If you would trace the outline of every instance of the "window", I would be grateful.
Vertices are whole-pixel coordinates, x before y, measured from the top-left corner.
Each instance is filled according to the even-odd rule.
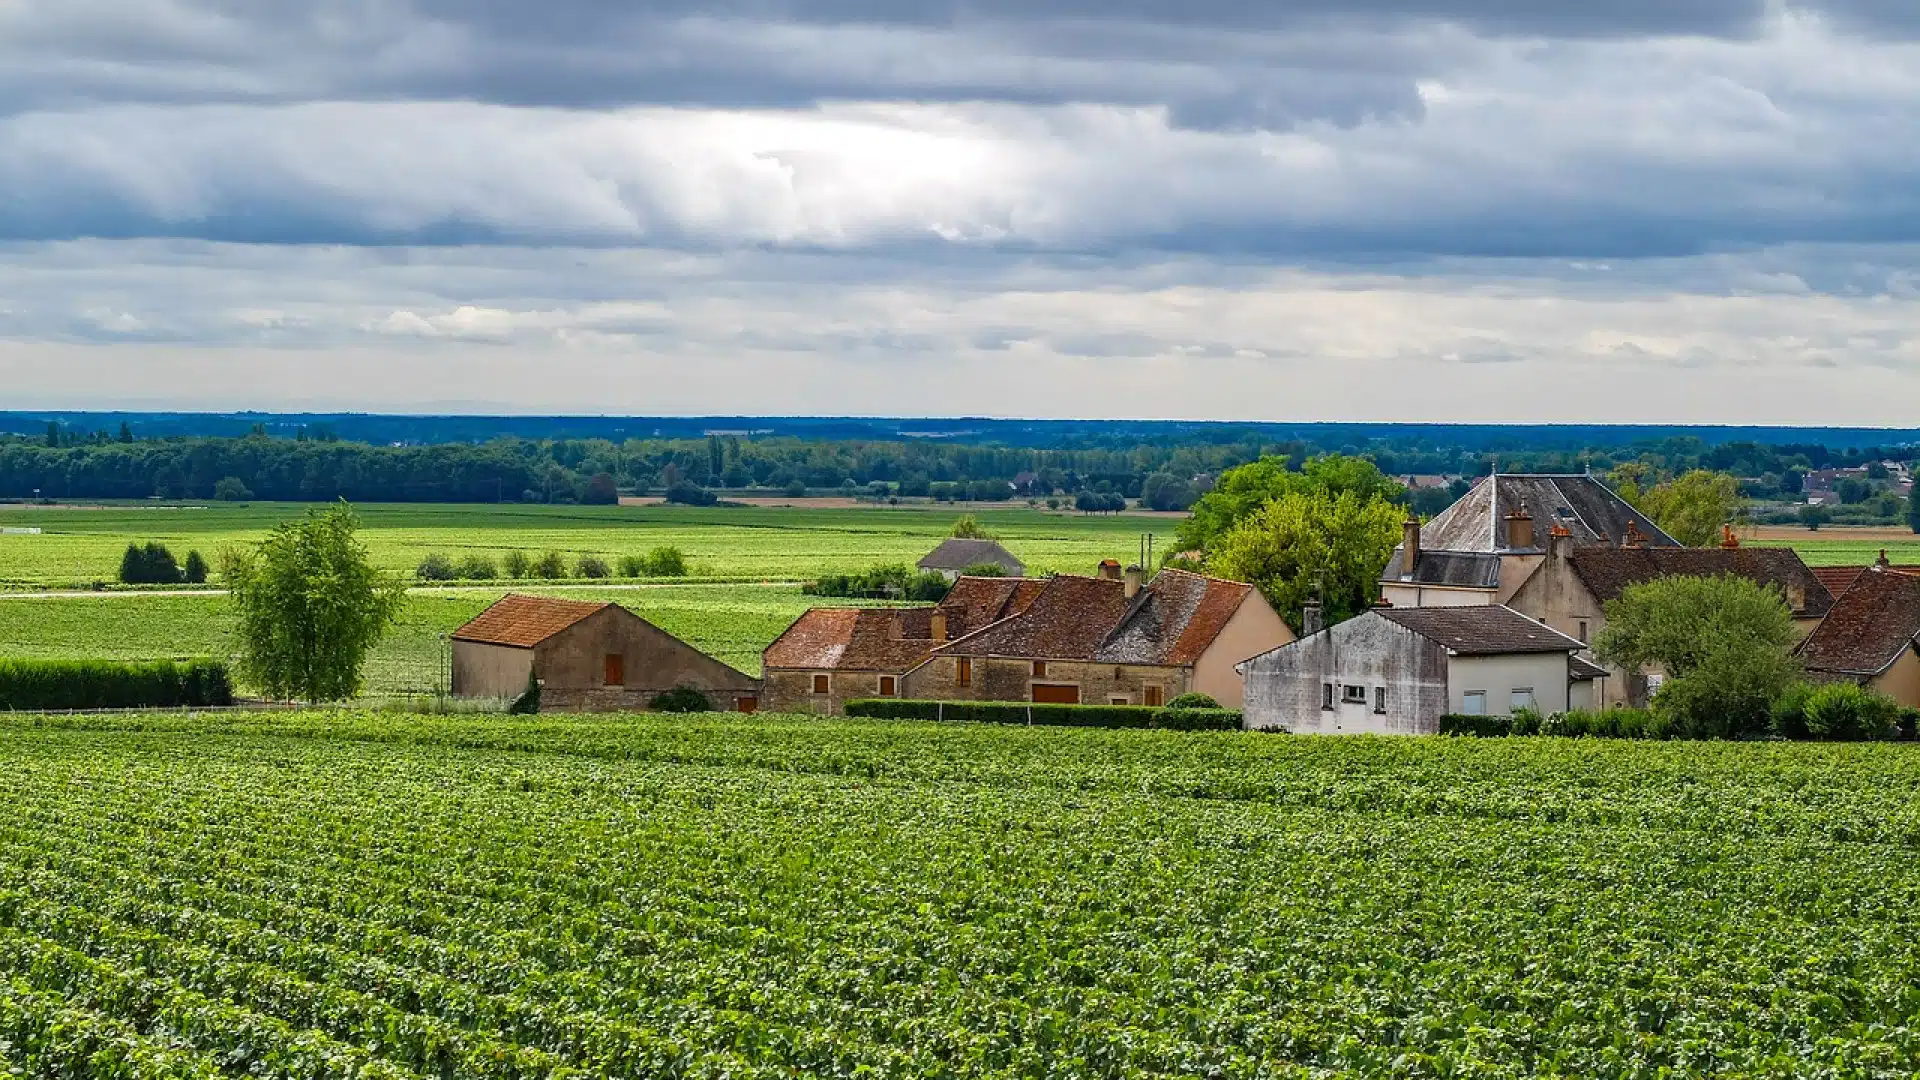
[[[1111,695],[1109,701],[1110,705],[1123,706],[1130,705],[1131,701],[1129,697],[1124,695]]]
[[[1464,692],[1462,710],[1463,714],[1477,716],[1486,714],[1486,692],[1478,690]]]
[[[1330,711],[1334,708],[1334,687],[1332,683],[1325,683],[1323,686],[1323,702],[1322,709]]]
[[[895,676],[880,676],[878,696],[885,697],[892,697],[897,695],[897,681]]]
[[[1342,686],[1342,703],[1366,704],[1367,699],[1367,689],[1363,686],[1350,684]]]
[[[1045,678],[1047,675],[1047,662],[1044,660],[1036,660],[1032,662],[1032,676],[1038,678]]]
[[[1143,701],[1146,706],[1155,707],[1162,706],[1164,702],[1164,692],[1162,687],[1158,685],[1148,685],[1143,688]]]
[[[812,692],[815,694],[828,694],[830,690],[830,677],[825,674],[815,674],[812,678]]]
[[[959,687],[969,687],[971,683],[972,669],[971,658],[961,657],[955,659],[955,673],[954,677],[955,685]]]
[[[611,686],[621,686],[625,685],[624,672],[624,654],[611,653],[604,656],[604,685]]]
[[[756,695],[745,695],[736,699],[736,711],[743,713],[756,713],[758,709],[758,700]]]
[[[1577,637],[1580,642],[1584,644],[1589,643],[1589,624],[1587,620],[1579,620],[1577,624]]]
[[[1532,688],[1513,688],[1510,694],[1510,708],[1515,711],[1534,708],[1535,702]]]
[[[1387,692],[1385,687],[1376,687],[1374,693],[1374,704],[1373,711],[1377,714],[1384,714],[1387,710]]]

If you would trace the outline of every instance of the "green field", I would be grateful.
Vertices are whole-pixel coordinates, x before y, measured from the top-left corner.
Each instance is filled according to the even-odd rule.
[[[926,506],[858,509],[507,506],[366,504],[355,507],[363,522],[362,536],[379,566],[410,573],[428,553],[504,555],[511,550],[564,553],[570,562],[586,553],[612,560],[666,545],[678,546],[690,557],[692,575],[736,581],[801,581],[826,573],[862,570],[881,563],[914,563],[944,537],[965,508]],[[181,558],[193,548],[213,559],[224,547],[259,539],[273,524],[306,511],[296,504],[202,505],[121,506],[98,509],[8,508],[0,511],[0,525],[42,528],[41,536],[0,535],[0,587],[84,588],[96,581],[115,582],[122,552],[130,541],[159,541]],[[1020,509],[981,511],[977,516],[1034,572],[1089,572],[1102,558],[1136,559],[1140,533],[1158,531],[1163,551],[1174,522],[1162,517],[1082,515]]]
[[[239,722],[176,717],[0,723],[0,1060],[22,1076],[531,1076],[1908,1077],[1920,1069],[1920,757],[1912,747],[1279,737],[719,718],[472,719],[301,713]]]

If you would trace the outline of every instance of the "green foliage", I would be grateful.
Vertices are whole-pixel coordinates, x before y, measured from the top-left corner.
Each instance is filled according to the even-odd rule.
[[[1906,519],[1911,531],[1920,535],[1920,489],[1909,495],[1906,507]]]
[[[696,687],[682,684],[656,695],[649,704],[651,711],[667,713],[701,713],[714,711],[711,701],[705,693]]]
[[[1303,605],[1319,592],[1329,625],[1365,611],[1377,595],[1377,579],[1401,533],[1402,510],[1378,497],[1364,499],[1353,492],[1320,488],[1309,491],[1293,491],[1279,496],[1233,526],[1208,552],[1206,566],[1216,576],[1254,584],[1296,632],[1300,631]]]
[[[183,579],[183,574],[170,550],[165,546],[156,542],[149,542],[143,545],[130,543],[123,556],[118,578],[125,584],[177,584]]]
[[[960,571],[962,576],[994,578],[1007,577],[1007,569],[998,563],[988,562],[969,564]],[[940,576],[936,574],[932,576]]]
[[[557,551],[548,551],[533,561],[528,568],[528,577],[543,580],[561,580],[567,577],[566,557]]]
[[[582,487],[579,496],[579,501],[586,505],[615,505],[620,500],[617,485],[612,473],[600,472],[592,475]]]
[[[596,555],[586,554],[579,557],[576,562],[576,574],[579,578],[593,580],[605,579],[611,576],[611,570],[606,560]]]
[[[217,501],[242,502],[251,500],[254,496],[252,492],[240,478],[232,476],[227,476],[216,482],[213,489],[213,496]]]
[[[210,569],[208,562],[198,550],[194,549],[189,551],[181,570],[182,580],[190,584],[203,584],[208,580]]]
[[[211,660],[132,662],[114,662],[98,660],[52,660],[0,659],[0,711],[15,710],[122,709],[226,706],[232,703],[232,686],[226,665]]]
[[[507,711],[513,715],[531,715],[540,713],[542,688],[534,671],[530,669],[526,685],[522,693],[511,702]]]
[[[1771,728],[1774,734],[1783,738],[1828,741],[1869,741],[1890,739],[1896,737],[1901,709],[1893,699],[1851,682],[1818,684],[1797,683],[1774,702],[1771,717]]]
[[[966,514],[957,519],[949,532],[949,536],[954,538],[977,539],[993,539],[992,535],[984,528],[976,516],[972,514]]]
[[[828,575],[802,586],[803,594],[815,596],[845,598],[888,599],[936,603],[945,598],[952,585],[938,572],[918,572],[902,564],[893,564],[850,575]]]
[[[1166,707],[1170,709],[1203,709],[1216,710],[1221,708],[1217,700],[1208,694],[1197,692],[1189,692],[1177,696],[1167,702]]]
[[[498,570],[493,559],[481,553],[470,553],[463,556],[456,569],[458,579],[469,581],[488,581],[498,577]]]
[[[514,549],[507,552],[503,558],[502,565],[506,578],[518,580],[528,578],[532,575],[533,561],[527,553],[518,549]]]
[[[1669,577],[1631,586],[1606,606],[1607,624],[1594,642],[1599,657],[1630,672],[1656,667],[1667,676],[1654,698],[1653,707],[1685,739],[1748,735],[1767,730],[1773,702],[1799,675],[1790,651],[1800,638],[1783,598],[1772,589],[1733,575],[1712,577]]]
[[[665,494],[665,501],[670,504],[698,507],[713,506],[718,500],[715,494],[703,487],[684,481],[670,484]]]
[[[982,701],[935,701],[888,698],[853,700],[844,705],[846,716],[863,718],[1102,728],[1156,728],[1172,730],[1239,730],[1242,725],[1242,712],[1235,710],[1164,706],[1067,705]]]
[[[415,570],[415,577],[424,581],[452,581],[459,575],[451,559],[443,553],[435,552],[424,556]]]
[[[1179,525],[1175,533],[1180,548],[1209,551],[1236,526],[1276,499],[1295,494],[1352,494],[1361,505],[1373,500],[1393,502],[1404,496],[1404,488],[1383,474],[1371,460],[1343,455],[1328,455],[1309,459],[1299,471],[1289,470],[1286,458],[1271,456],[1223,472],[1213,489],[1198,499],[1191,507],[1190,517]]]
[[[1798,520],[1811,531],[1818,531],[1822,526],[1831,522],[1833,516],[1831,511],[1825,505],[1811,504],[1806,504],[1801,506],[1797,512]]]
[[[1664,531],[1684,545],[1695,547],[1711,546],[1719,541],[1722,527],[1736,520],[1741,503],[1737,479],[1724,473],[1695,469],[1628,500]]]
[[[662,546],[641,555],[630,554],[621,556],[619,562],[621,577],[682,577],[687,575],[689,564],[686,554],[676,547]]]
[[[318,702],[341,700],[359,692],[367,654],[396,619],[405,601],[405,581],[374,569],[355,533],[358,523],[350,507],[344,504],[311,510],[304,518],[277,525],[259,545],[231,552],[224,573],[237,619],[242,671],[249,681],[273,696]]]

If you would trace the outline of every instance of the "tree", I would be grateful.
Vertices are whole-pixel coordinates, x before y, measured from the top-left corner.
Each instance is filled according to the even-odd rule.
[[[1684,545],[1695,547],[1711,546],[1718,540],[1723,526],[1733,521],[1741,504],[1737,480],[1731,475],[1704,470],[1693,470],[1673,480],[1658,485],[1627,500],[1654,523]]]
[[[591,476],[582,489],[579,499],[582,504],[593,505],[616,505],[619,501],[618,489],[614,477],[607,472],[598,472]]]
[[[227,476],[216,482],[213,491],[213,498],[220,501],[241,502],[252,500],[253,494],[238,477]]]
[[[1911,493],[1907,501],[1907,522],[1914,533],[1920,534],[1920,487],[1916,487],[1915,491]]]
[[[123,444],[130,444],[135,441],[129,423],[123,420],[120,425],[117,441]]]
[[[182,573],[171,551],[159,542],[149,542],[145,545],[130,543],[123,556],[119,574],[121,582],[128,584],[174,584],[182,581]]]
[[[611,571],[605,559],[596,555],[586,554],[580,556],[576,563],[576,570],[577,576],[583,579],[604,579],[611,576]]]
[[[1297,633],[1303,607],[1318,591],[1329,624],[1361,613],[1375,600],[1379,575],[1401,533],[1402,509],[1384,499],[1322,489],[1284,493],[1233,526],[1208,553],[1206,565],[1211,574],[1254,584]]]
[[[1384,475],[1370,459],[1342,455],[1325,455],[1306,460],[1299,471],[1288,469],[1288,459],[1272,455],[1224,472],[1211,490],[1192,504],[1190,516],[1175,529],[1180,549],[1207,550],[1238,523],[1261,510],[1269,502],[1289,493],[1322,491],[1334,496],[1350,492],[1362,503],[1375,499],[1392,502],[1404,497],[1404,488]]]
[[[1856,505],[1865,501],[1872,493],[1872,487],[1864,479],[1849,477],[1839,481],[1835,486],[1835,492],[1844,505]]]
[[[549,551],[532,562],[528,568],[528,576],[539,579],[548,580],[564,579],[567,575],[565,558],[561,553]]]
[[[424,556],[416,567],[416,578],[425,581],[448,581],[455,579],[457,571],[451,559],[443,553],[434,552]]]
[[[184,581],[191,584],[201,584],[207,581],[210,570],[209,563],[196,548],[189,551],[182,567],[182,576]]]
[[[1831,511],[1825,505],[1809,503],[1801,506],[1798,512],[1798,519],[1811,531],[1818,531],[1821,526],[1831,521],[1832,517]]]
[[[949,533],[949,537],[972,539],[993,539],[992,535],[983,527],[975,515],[967,514],[957,519]]]
[[[716,505],[717,498],[712,492],[703,487],[684,482],[677,482],[668,487],[665,497],[666,503],[700,507]]]
[[[319,702],[346,699],[359,691],[367,654],[397,617],[405,599],[405,581],[373,568],[365,545],[355,537],[359,521],[345,502],[312,510],[304,518],[282,523],[257,545],[229,553],[224,572],[236,613],[241,652],[240,668],[252,683],[271,696]]]
[[[1772,703],[1799,675],[1790,651],[1800,638],[1783,596],[1774,589],[1735,575],[1708,577],[1669,576],[1629,587],[1605,607],[1607,623],[1594,642],[1599,657],[1630,672],[1659,667],[1667,676],[1653,703],[1656,711],[1668,715],[1680,733],[1692,737],[1722,737],[1761,730],[1768,724]]]

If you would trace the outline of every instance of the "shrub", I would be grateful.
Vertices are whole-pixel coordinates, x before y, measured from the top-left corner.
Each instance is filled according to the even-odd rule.
[[[619,576],[623,578],[635,578],[647,576],[646,569],[646,560],[644,556],[628,553],[619,556],[615,565]]]
[[[588,505],[616,505],[619,500],[618,490],[614,477],[610,474],[601,471],[590,477],[582,488],[578,497],[580,503]]]
[[[1170,709],[1217,709],[1221,708],[1217,700],[1207,694],[1196,692],[1188,692],[1175,697],[1167,703],[1166,707]]]
[[[435,552],[424,557],[416,568],[416,577],[421,580],[432,581],[452,581],[456,576],[456,568],[452,562],[445,554]]]
[[[231,679],[226,664],[208,660],[140,662],[128,663],[88,660],[0,660],[0,710],[147,708],[223,706],[233,704]]]
[[[213,498],[220,501],[243,502],[253,498],[253,494],[241,479],[229,475],[216,482],[213,489]]]
[[[1108,728],[1156,728],[1191,731],[1206,730],[1240,730],[1243,716],[1238,710],[1137,706],[1033,704],[1018,702],[940,701],[884,698],[849,701],[845,706],[846,715],[854,717]]]
[[[457,569],[457,575],[461,580],[485,581],[494,579],[497,575],[496,565],[491,557],[474,552],[463,557]]]
[[[820,596],[877,599],[901,599],[925,602],[937,602],[945,597],[951,586],[943,576],[935,572],[916,573],[902,564],[878,567],[854,575],[828,575],[802,586],[803,593]]]
[[[997,578],[1008,576],[1006,568],[997,563],[987,562],[968,564],[961,572],[963,576]]]
[[[1442,715],[1439,722],[1439,733],[1443,735],[1458,736],[1499,737],[1511,734],[1509,720],[1506,716],[1483,714],[1450,714]]]
[[[1856,684],[1844,682],[1823,684],[1804,691],[1783,695],[1775,714],[1777,726],[1786,711],[1786,723],[1774,729],[1780,734],[1780,727],[1798,728],[1800,734],[1787,736],[1828,741],[1866,741],[1890,739],[1896,734],[1901,708],[1892,699]],[[1797,717],[1792,715],[1794,703],[1790,699],[1796,697],[1798,701]]]
[[[1510,734],[1517,736],[1537,735],[1541,733],[1545,719],[1537,709],[1532,707],[1521,707],[1513,711],[1507,719]]]
[[[129,584],[176,584],[182,580],[181,570],[169,549],[155,541],[144,545],[130,544],[124,554],[120,570],[120,581]]]
[[[714,711],[711,703],[706,694],[697,688],[682,684],[654,696],[649,707],[656,712],[677,713],[690,713]]]
[[[539,579],[564,579],[567,575],[566,565],[564,556],[557,552],[547,552],[531,563],[528,568],[527,576]]]
[[[538,680],[531,668],[525,689],[508,707],[508,714],[529,715],[536,714],[540,711],[541,697],[541,688]]]
[[[592,555],[581,555],[576,562],[576,572],[578,577],[585,579],[604,579],[611,576],[611,572],[606,560],[598,556]]]
[[[949,535],[955,538],[980,539],[992,539],[991,535],[981,524],[975,515],[967,514],[959,518],[951,529]]]
[[[796,480],[785,485],[784,494],[789,498],[803,498],[807,496],[808,490],[804,482]]]
[[[670,546],[654,548],[639,559],[640,572],[630,576],[671,577],[682,577],[688,574],[688,561],[684,553],[680,549]]]
[[[182,568],[182,575],[185,582],[193,584],[202,584],[207,581],[210,570],[209,564],[197,549],[190,550]]]
[[[665,499],[666,503],[693,506],[713,506],[718,500],[714,494],[703,487],[684,481],[680,481],[670,485],[667,489]]]
[[[516,549],[508,552],[503,558],[503,568],[507,577],[513,579],[523,579],[530,576],[532,568],[532,560],[525,552]]]

